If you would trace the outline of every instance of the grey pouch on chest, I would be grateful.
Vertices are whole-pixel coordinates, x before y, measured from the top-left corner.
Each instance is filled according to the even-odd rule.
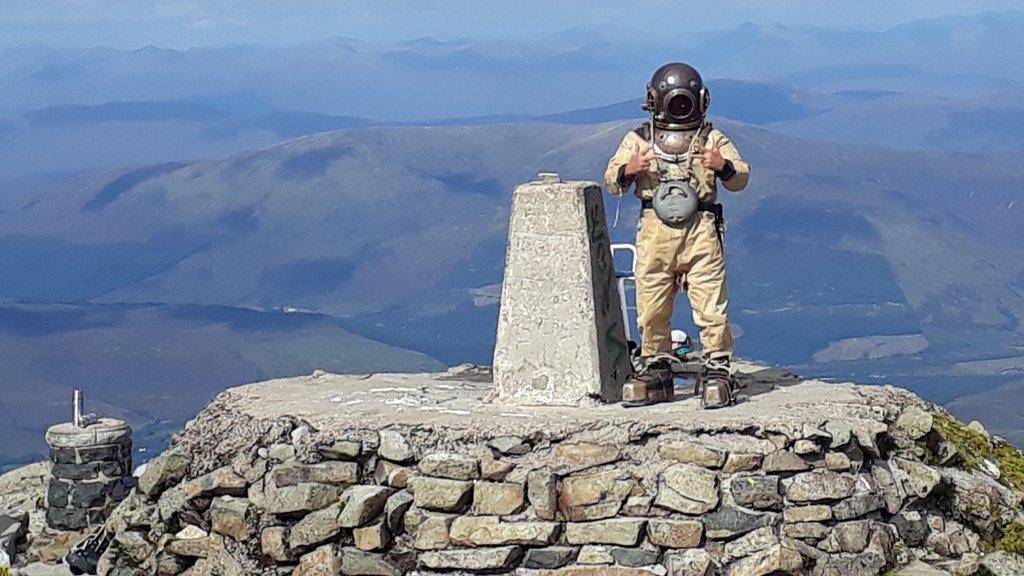
[[[662,222],[671,227],[683,227],[693,218],[697,211],[699,203],[697,191],[691,184],[689,179],[678,179],[676,180],[662,180],[654,192],[652,199],[652,206],[656,214]]]

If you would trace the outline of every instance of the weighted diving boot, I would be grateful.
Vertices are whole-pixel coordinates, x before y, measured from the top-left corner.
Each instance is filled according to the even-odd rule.
[[[672,375],[670,366],[666,360],[657,360],[648,363],[644,369],[629,379],[622,387],[623,407],[636,407],[645,406],[667,401],[670,393],[669,389],[672,385]]]
[[[711,409],[726,407],[735,404],[736,400],[735,393],[735,382],[729,354],[720,354],[707,357],[704,361],[704,365],[698,383],[701,399],[702,408]]]

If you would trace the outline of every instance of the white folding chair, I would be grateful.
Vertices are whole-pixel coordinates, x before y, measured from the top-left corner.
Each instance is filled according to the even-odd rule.
[[[615,274],[617,282],[620,299],[620,307],[622,315],[626,338],[631,341],[633,340],[632,329],[632,324],[630,320],[630,310],[636,310],[636,305],[630,306],[627,299],[626,288],[627,282],[632,283],[635,291],[635,285],[637,254],[636,248],[633,244],[625,243],[611,244],[611,250],[614,263],[615,252],[629,252],[631,264],[628,270],[620,270],[616,268]]]

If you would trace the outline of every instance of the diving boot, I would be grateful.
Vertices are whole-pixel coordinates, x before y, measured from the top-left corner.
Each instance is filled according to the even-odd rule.
[[[622,387],[623,407],[634,407],[645,406],[667,401],[670,393],[668,388],[672,386],[672,375],[670,366],[663,359],[649,363],[640,373],[630,378]]]
[[[719,355],[706,358],[699,381],[702,408],[712,409],[725,407],[735,404],[736,400],[735,393],[735,381],[729,355]]]

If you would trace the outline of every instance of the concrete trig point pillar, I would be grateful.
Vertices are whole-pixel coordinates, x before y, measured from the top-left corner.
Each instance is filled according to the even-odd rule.
[[[555,174],[540,174],[539,180],[520,185],[514,192],[493,368],[498,400],[527,405],[577,405],[591,397],[614,403],[621,399],[621,386],[631,371],[611,253],[601,188],[589,180],[564,182]]]

